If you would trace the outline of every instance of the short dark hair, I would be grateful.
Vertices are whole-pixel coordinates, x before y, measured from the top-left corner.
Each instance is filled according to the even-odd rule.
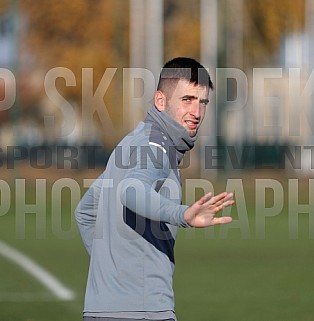
[[[177,57],[165,63],[160,74],[157,90],[165,92],[171,87],[176,84],[180,80],[185,80],[196,85],[205,86],[212,90],[214,87],[209,74],[207,70],[197,61],[191,58],[183,57]]]

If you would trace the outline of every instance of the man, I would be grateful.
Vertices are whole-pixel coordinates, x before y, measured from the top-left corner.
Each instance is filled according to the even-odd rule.
[[[214,217],[225,207],[234,203],[232,194],[222,193],[216,196],[207,194],[190,207],[181,204],[181,182],[178,166],[185,152],[192,148],[197,137],[197,133],[204,117],[210,89],[214,87],[205,68],[193,59],[178,57],[166,63],[162,70],[154,100],[156,104],[148,112],[146,119],[119,143],[110,157],[105,171],[95,182],[83,197],[76,211],[76,218],[84,244],[91,257],[84,308],[84,320],[114,321],[151,320],[176,320],[174,309],[174,297],[172,285],[172,278],[174,270],[174,246],[177,227],[201,227],[232,222],[232,217]]]

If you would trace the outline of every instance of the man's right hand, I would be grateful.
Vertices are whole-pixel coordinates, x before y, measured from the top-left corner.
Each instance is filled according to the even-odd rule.
[[[213,197],[212,192],[205,195],[199,200],[192,205],[185,211],[184,216],[185,219],[188,224],[194,227],[206,227],[219,224],[224,224],[232,222],[232,217],[215,217],[217,213],[221,212],[225,207],[233,205],[235,202],[233,199],[233,193],[224,192]]]

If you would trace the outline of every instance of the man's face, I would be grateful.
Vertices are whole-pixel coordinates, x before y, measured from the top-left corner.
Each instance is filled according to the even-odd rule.
[[[206,87],[192,84],[187,81],[183,80],[179,80],[171,96],[166,98],[166,106],[164,111],[172,117],[176,121],[184,127],[188,132],[191,137],[195,136],[203,120],[208,102],[209,89]]]

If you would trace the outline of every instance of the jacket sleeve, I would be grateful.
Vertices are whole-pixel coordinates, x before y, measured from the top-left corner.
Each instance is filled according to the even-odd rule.
[[[189,206],[181,205],[181,187],[178,182],[169,178],[170,168],[170,163],[167,155],[158,147],[150,145],[151,157],[147,157],[148,153],[142,153],[138,148],[136,158],[134,157],[135,161],[131,159],[130,164],[131,165],[120,185],[121,187],[118,192],[123,205],[137,214],[154,221],[159,221],[182,227],[187,227],[189,226],[184,219],[184,213]]]
[[[95,180],[82,198],[77,207],[75,211],[75,216],[78,227],[85,247],[89,255],[91,255],[92,244],[94,238],[96,221],[98,205],[102,185],[102,181],[101,176]]]

